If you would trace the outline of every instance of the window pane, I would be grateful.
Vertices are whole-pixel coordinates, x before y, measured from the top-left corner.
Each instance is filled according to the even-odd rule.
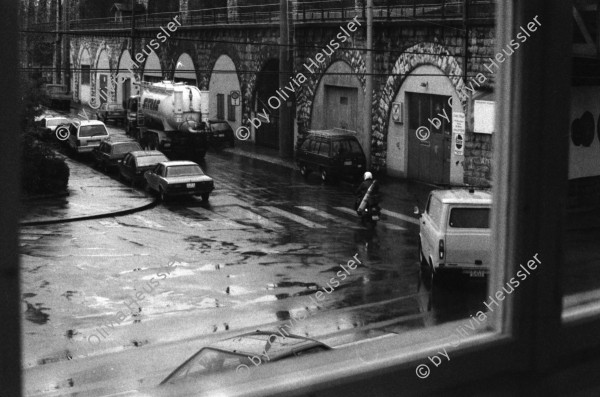
[[[598,105],[600,98],[600,70],[597,56],[591,60],[585,49],[584,29],[588,29],[592,32],[597,32],[598,24],[594,18],[589,19],[596,12],[585,8],[582,2],[575,1],[574,10],[581,15],[583,21],[577,22],[573,17],[573,43],[570,109],[570,129],[564,132],[568,137],[569,162],[568,167],[568,196],[565,202],[567,216],[564,223],[564,252],[565,258],[563,288],[565,293],[564,308],[568,309],[589,301],[599,300],[600,296],[600,109]]]
[[[454,228],[489,228],[489,223],[490,209],[464,208],[454,208],[451,209],[449,225]]]

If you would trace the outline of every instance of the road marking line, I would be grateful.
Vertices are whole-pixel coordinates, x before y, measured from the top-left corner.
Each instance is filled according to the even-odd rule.
[[[403,230],[407,230],[407,229],[400,226],[385,222],[379,221],[379,223],[383,225],[387,228],[391,230],[401,231]],[[334,209],[357,216],[356,211],[349,208],[343,207],[334,207]]]
[[[295,207],[308,212],[314,213],[314,214],[323,218],[335,221],[343,224],[349,227],[359,227],[354,223],[339,216],[332,215],[324,211],[308,206],[297,206]]]
[[[387,216],[399,219],[412,223],[416,225],[419,225],[419,220],[415,218],[404,215],[391,211],[383,209],[382,208],[381,213],[387,215]]]
[[[262,208],[279,215],[287,218],[303,225],[310,228],[327,228],[324,226],[316,223],[292,213],[280,209],[275,207],[269,206],[262,206],[259,208]]]

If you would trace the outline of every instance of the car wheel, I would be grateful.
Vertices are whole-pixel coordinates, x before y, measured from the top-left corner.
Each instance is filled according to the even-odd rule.
[[[419,242],[418,248],[419,252],[419,256],[420,264],[423,269],[428,269],[429,267],[429,265],[424,255],[423,255],[421,242]]]
[[[307,178],[310,172],[305,164],[302,164],[300,167],[300,171],[301,175],[305,178]]]
[[[201,196],[203,202],[208,202],[210,193],[203,193]]]
[[[324,182],[328,182],[329,179],[328,175],[327,170],[323,169],[321,171],[321,180]]]

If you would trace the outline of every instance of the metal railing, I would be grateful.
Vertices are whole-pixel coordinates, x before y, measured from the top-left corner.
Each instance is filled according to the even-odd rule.
[[[185,26],[214,26],[244,24],[277,24],[279,20],[279,10],[258,6],[239,8],[220,8],[151,14],[135,15],[135,28],[153,28],[164,27],[176,17]],[[412,20],[442,20],[463,18],[465,13],[463,0],[428,0],[426,4],[415,0],[402,0],[393,5],[389,2],[385,5],[374,7],[373,12],[374,21],[385,22]],[[358,13],[360,18],[365,18],[365,9],[352,7],[316,7],[310,4],[299,3],[295,11],[291,13],[295,25],[323,22],[345,22],[355,17]],[[131,28],[131,15],[121,17],[99,18],[72,20],[67,22],[65,30],[122,30]],[[467,0],[466,20],[478,19],[493,20],[495,15],[495,0]],[[55,22],[30,25],[30,29],[42,31],[54,31],[56,27]],[[62,23],[58,30],[63,30]]]

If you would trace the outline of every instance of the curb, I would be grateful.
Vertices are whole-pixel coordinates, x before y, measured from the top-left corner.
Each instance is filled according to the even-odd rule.
[[[265,162],[266,163],[278,165],[290,169],[296,169],[295,165],[284,160],[277,158],[272,158],[271,156],[251,153],[246,152],[240,149],[225,148],[221,150],[224,151],[223,152],[248,158]]]
[[[31,201],[50,199],[59,198],[70,196],[68,191],[64,191],[64,192],[57,193],[41,194],[42,195],[27,196],[21,197],[21,201],[26,201],[24,202]]]
[[[21,227],[26,226],[35,226],[65,223],[88,220],[99,219],[109,217],[126,215],[145,210],[155,207],[160,201],[157,197],[149,203],[142,206],[114,212],[97,214],[71,218],[59,219],[53,219],[38,221],[22,222],[19,224]]]

